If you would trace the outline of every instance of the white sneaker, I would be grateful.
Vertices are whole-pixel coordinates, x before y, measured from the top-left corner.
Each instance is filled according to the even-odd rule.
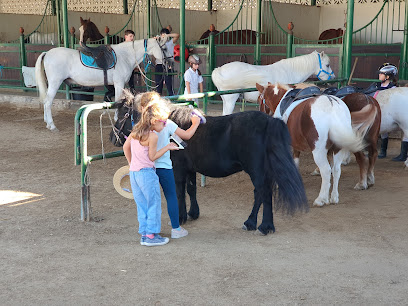
[[[171,237],[172,239],[176,239],[184,237],[188,235],[188,231],[182,227],[181,226],[177,229],[172,229],[171,232]]]

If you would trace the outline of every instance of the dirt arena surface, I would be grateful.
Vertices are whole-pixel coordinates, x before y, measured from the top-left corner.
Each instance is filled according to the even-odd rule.
[[[243,173],[220,179],[207,178],[207,186],[197,188],[201,214],[200,218],[185,225],[190,234],[185,238],[170,241],[167,246],[152,248],[141,246],[139,242],[135,203],[117,194],[111,181],[116,170],[125,164],[125,157],[93,162],[90,167],[91,196],[94,222],[80,222],[80,166],[74,166],[74,112],[62,111],[54,114],[54,121],[60,130],[57,134],[46,130],[41,108],[27,110],[0,105],[1,152],[0,193],[1,305],[406,305],[408,300],[408,173],[401,163],[392,162],[389,158],[376,162],[376,185],[365,191],[355,191],[358,169],[354,159],[350,165],[343,167],[339,186],[340,204],[311,209],[308,213],[287,217],[278,212],[274,216],[276,232],[263,237],[240,229],[250,213],[253,201],[253,188],[248,176]],[[315,167],[310,153],[301,156],[301,171],[310,205],[317,196],[320,186],[321,178],[309,175]],[[102,150],[99,112],[93,112],[89,120],[89,154],[99,154]],[[103,115],[103,147],[106,152],[117,150],[108,142],[109,124],[108,116]],[[169,237],[171,228],[167,225],[169,218],[163,201],[162,234]],[[399,153],[399,140],[392,140],[388,152],[390,158]],[[212,113],[220,113],[219,106]]]

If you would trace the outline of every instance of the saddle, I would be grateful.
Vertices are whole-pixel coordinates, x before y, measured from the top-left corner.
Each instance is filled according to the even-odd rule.
[[[346,86],[339,89],[338,89],[335,87],[330,87],[324,90],[322,94],[325,95],[332,95],[338,97],[342,99],[343,98],[347,95],[352,93],[359,92],[359,89],[353,86]]]
[[[281,100],[280,105],[280,113],[282,117],[283,115],[290,105],[294,102],[299,100],[321,95],[321,93],[320,89],[316,86],[312,86],[302,89],[294,89],[288,92],[288,94]]]
[[[84,43],[80,41],[80,47],[77,49],[82,53],[93,58],[95,63],[97,67],[103,70],[104,74],[104,86],[106,87],[108,86],[107,77],[107,70],[114,67],[116,63],[116,58],[113,50],[110,45],[101,45],[97,47],[89,47]]]

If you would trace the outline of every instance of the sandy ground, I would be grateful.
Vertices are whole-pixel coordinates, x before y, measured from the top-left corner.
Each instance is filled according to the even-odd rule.
[[[80,167],[74,165],[74,112],[60,112],[54,115],[55,123],[61,132],[53,133],[45,129],[42,111],[0,106],[1,163],[0,186],[0,246],[1,252],[0,305],[288,305],[406,305],[408,300],[408,173],[401,163],[392,162],[389,158],[377,161],[375,186],[366,191],[355,191],[353,187],[357,181],[358,170],[355,161],[344,167],[340,182],[340,204],[311,209],[308,213],[287,217],[278,212],[274,217],[277,232],[263,237],[240,229],[252,209],[253,188],[248,176],[243,173],[220,179],[207,178],[207,186],[198,188],[198,199],[201,211],[200,218],[185,225],[190,234],[185,238],[171,241],[167,246],[152,248],[140,246],[137,231],[136,207],[133,201],[123,198],[115,192],[112,182],[114,172],[126,162],[123,157],[93,162],[90,168],[91,196],[94,222],[80,222]],[[89,154],[117,150],[108,142],[109,124],[106,114],[102,118],[104,143],[102,147],[99,112],[94,112],[89,119]],[[310,205],[317,196],[320,186],[320,178],[308,175],[315,168],[310,154],[303,154],[301,161],[301,170]],[[169,218],[163,201],[162,234],[170,237]],[[390,142],[389,157],[399,153],[399,141],[394,140]]]

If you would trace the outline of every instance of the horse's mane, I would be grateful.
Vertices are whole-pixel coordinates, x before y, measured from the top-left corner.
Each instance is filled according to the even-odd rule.
[[[173,121],[180,126],[187,126],[191,125],[191,117],[193,111],[199,114],[204,117],[200,111],[189,106],[182,105],[178,105],[174,103],[171,103],[168,99],[161,98],[166,105],[169,109],[171,113],[170,114],[169,119]],[[143,93],[135,95],[128,89],[124,89],[123,94],[124,92],[124,102],[128,107],[132,107],[140,112],[141,112],[141,108],[140,103]]]

